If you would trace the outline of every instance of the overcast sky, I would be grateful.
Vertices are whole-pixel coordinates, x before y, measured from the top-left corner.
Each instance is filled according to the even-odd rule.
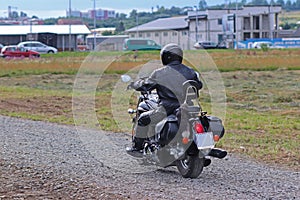
[[[0,0],[0,17],[7,16],[7,12],[8,6],[17,7],[12,9],[18,11],[23,11],[29,15],[29,16],[36,15],[41,18],[64,16],[66,15],[66,11],[69,7],[69,0]],[[151,11],[152,6],[156,9],[156,5],[167,7],[165,8],[170,8],[173,6],[180,7],[189,6],[193,6],[198,4],[199,0],[96,0],[96,8],[112,9],[118,12],[125,13],[129,13],[132,9],[136,9],[139,11]],[[93,7],[93,0],[71,0],[72,10],[87,10]],[[220,4],[225,2],[225,0],[205,0],[209,5],[213,5]]]

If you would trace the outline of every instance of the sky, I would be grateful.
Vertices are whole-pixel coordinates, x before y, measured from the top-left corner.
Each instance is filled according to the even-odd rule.
[[[6,17],[7,15],[8,6],[12,6],[12,10],[14,10],[18,12],[22,11],[28,14],[29,17],[35,15],[41,18],[57,17],[62,16],[66,16],[66,12],[69,8],[69,1],[71,1],[71,6],[72,10],[79,10],[84,11],[93,8],[94,0],[0,0],[0,17]],[[177,7],[192,6],[198,5],[199,0],[148,0],[96,0],[96,7],[98,8],[115,10],[116,12],[128,14],[131,10],[136,9],[139,11],[146,11],[150,12],[152,7],[156,9],[157,5],[162,6],[166,8],[170,8],[173,6]],[[206,0],[209,5],[223,4],[226,0]]]

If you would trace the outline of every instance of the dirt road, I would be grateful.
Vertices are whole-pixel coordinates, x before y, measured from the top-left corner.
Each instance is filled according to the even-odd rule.
[[[300,195],[300,173],[271,167],[230,154],[225,160],[212,159],[212,165],[205,169],[198,179],[183,179],[174,167],[165,169],[152,167],[145,167],[140,165],[139,160],[132,159],[124,153],[124,146],[129,144],[129,138],[126,134],[118,133],[108,133],[95,130],[77,129],[71,126],[64,126],[42,122],[37,122],[0,116],[0,199],[127,199],[299,199]]]

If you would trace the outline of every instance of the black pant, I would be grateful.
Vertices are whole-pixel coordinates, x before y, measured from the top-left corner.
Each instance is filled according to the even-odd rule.
[[[137,126],[135,128],[134,143],[135,147],[139,149],[143,148],[143,144],[145,139],[150,137],[154,136],[155,133],[154,128],[157,123],[161,121],[165,118],[167,117],[167,113],[163,106],[158,106],[158,108],[153,110],[148,111],[141,114],[138,120]]]

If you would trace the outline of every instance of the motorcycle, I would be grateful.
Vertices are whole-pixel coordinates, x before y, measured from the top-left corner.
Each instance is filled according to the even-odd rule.
[[[213,116],[208,116],[206,112],[202,111],[199,100],[199,91],[198,91],[194,81],[186,81],[183,85],[183,90],[185,98],[181,106],[175,113],[165,117],[164,119],[152,127],[150,127],[146,139],[145,137],[144,147],[142,153],[138,152],[126,152],[135,157],[142,158],[144,164],[156,165],[164,168],[172,166],[176,166],[183,178],[196,178],[200,175],[204,168],[210,165],[211,161],[210,157],[223,158],[227,155],[227,152],[223,150],[215,148],[215,144],[223,137],[225,130],[223,125],[221,119]],[[150,91],[142,91],[138,99],[137,105],[135,109],[128,109],[128,113],[132,116],[132,140],[135,134],[135,129],[140,115],[145,112],[156,109],[159,103],[159,99],[157,93]],[[127,82],[131,81],[131,77],[127,75],[122,75],[122,81]],[[127,88],[130,89],[130,83]]]

